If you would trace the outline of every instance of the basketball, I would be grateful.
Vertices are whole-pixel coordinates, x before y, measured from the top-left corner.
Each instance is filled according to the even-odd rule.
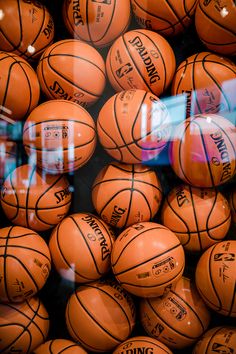
[[[106,82],[105,63],[100,53],[90,45],[79,40],[73,39],[66,39],[54,43],[50,47],[45,50],[38,63],[37,72],[41,89],[48,99],[62,99],[74,102],[85,107],[89,106],[95,103],[101,96],[105,87]]]
[[[77,214],[72,214],[63,219],[52,232],[49,243],[50,250],[54,266],[59,274],[64,278],[77,283],[87,283],[98,279],[105,275],[109,271],[111,266],[110,261],[110,257],[114,236],[111,230],[101,219],[94,215],[89,213],[75,213]],[[65,238],[65,233],[68,236]]]
[[[222,315],[232,317],[236,317],[236,309],[235,286],[236,276],[235,272],[236,266],[236,240],[226,240],[212,246],[205,251],[200,258],[197,264],[195,275],[196,283],[199,292],[206,304],[213,310]]]
[[[3,183],[1,193],[1,205],[4,212],[8,219],[14,224],[29,228],[36,231],[45,231],[55,226],[65,217],[69,210],[71,202],[71,194],[69,182],[64,175],[50,175],[38,170],[32,165],[26,164],[18,167],[9,174]]]
[[[72,102],[64,100],[52,100],[43,103],[36,107],[27,118],[23,128],[23,144],[26,151],[30,158],[34,159],[38,166],[49,173],[56,174],[72,172],[85,164],[92,157],[96,144],[96,133],[94,120],[88,112],[82,107]]]
[[[213,354],[217,352],[220,353],[234,353],[236,346],[236,327],[232,327],[226,326],[228,327],[215,327],[207,331],[199,341],[198,341],[193,350],[193,354]]]
[[[164,36],[174,36],[183,33],[189,26],[192,22],[198,0],[192,0],[184,1],[186,0],[172,1],[174,0],[168,1],[164,0],[158,1],[158,5],[155,1],[149,0],[131,0],[132,8],[135,18],[137,22],[141,27],[149,29],[157,32]]]
[[[0,51],[0,78],[1,82],[0,89],[0,123],[4,122],[13,124],[17,121],[24,120],[29,113],[37,106],[40,95],[40,91],[39,82],[36,74],[32,67],[22,58],[14,54]],[[19,86],[21,90],[21,96],[18,90]],[[0,32],[0,38],[1,36],[1,30]],[[0,2],[0,8],[1,6],[1,1]]]
[[[146,166],[138,164],[134,165],[127,164],[127,165],[116,162],[114,162],[107,165],[99,172],[94,181],[92,187],[92,203],[97,212],[104,221],[113,227],[120,228],[128,226],[138,222],[147,221],[154,217],[160,206],[162,198],[162,188],[158,177],[155,171]]]
[[[172,231],[162,225],[152,222],[144,222],[132,225],[119,234],[114,243],[111,256],[111,261],[113,273],[122,287],[134,295],[142,297],[152,297],[161,296],[173,286],[183,274],[185,262],[184,250],[179,240]]]
[[[236,155],[235,151],[236,141],[236,129],[233,123],[221,116],[213,114],[205,114],[191,117],[182,122],[175,128],[172,140],[169,147],[169,157],[171,166],[178,177],[185,182],[196,187],[215,187],[223,184],[227,182],[235,175],[236,165]]]
[[[20,302],[36,294],[45,284],[50,272],[51,266],[51,258],[49,249],[44,239],[35,232],[27,228],[16,226],[11,226],[0,229],[0,272],[1,276],[0,289],[0,302]]]
[[[42,344],[38,347],[31,353],[36,354],[58,354],[62,353],[69,354],[86,354],[87,352],[80,346],[76,343],[70,340],[66,339],[52,339],[54,340],[49,340]]]
[[[0,349],[1,353],[31,353],[34,348],[35,348],[45,341],[47,337],[49,329],[49,319],[47,311],[40,299],[36,297],[32,297],[24,302],[18,304],[8,303],[0,303]]]
[[[148,161],[158,156],[159,154],[166,146],[171,134],[170,119],[166,106],[154,95],[146,91],[137,89],[138,90],[129,90],[120,92],[111,97],[103,106],[99,113],[97,121],[97,129],[100,142],[108,154],[117,160],[124,163],[139,163]]]
[[[158,96],[165,92],[172,80],[176,67],[175,55],[171,47],[165,38],[155,32],[144,29],[135,29],[127,32],[116,39],[109,50],[106,59],[106,68],[108,78],[115,91],[119,91],[133,89],[141,89],[149,91]]]
[[[230,206],[231,210],[231,214],[233,223],[236,223],[236,188],[234,188],[231,192],[230,194],[229,201]]]
[[[54,22],[46,7],[39,1],[35,0],[0,0],[0,6],[3,16],[1,17],[0,34],[0,49],[9,52],[15,53],[26,59],[34,60],[38,58],[46,48],[48,46],[53,42],[54,36]]]
[[[142,325],[148,335],[159,340],[172,349],[183,349],[195,343],[198,339],[206,330],[210,322],[210,313],[197,291],[195,286],[191,280],[183,276],[177,283],[173,290],[172,289],[166,294],[162,298],[158,297],[149,299],[142,299],[140,303],[140,317]]]
[[[173,79],[171,89],[172,95],[185,95],[186,113],[187,118],[195,114],[204,113],[210,114],[220,112],[233,112],[236,108],[236,98],[234,94],[234,91],[236,87],[235,81],[236,75],[236,64],[227,58],[221,57],[215,54],[207,52],[201,52],[189,57],[179,65]]]
[[[162,223],[176,234],[186,251],[197,252],[201,252],[210,246],[224,239],[229,229],[231,222],[231,216],[229,204],[226,198],[217,189],[209,188],[198,188],[185,184],[176,187],[170,191],[166,198],[162,208]]]
[[[66,27],[71,35],[76,38],[86,42],[96,47],[107,47],[120,35],[125,32],[129,25],[130,19],[130,0],[124,0],[120,1],[112,0],[104,0],[100,1],[86,0],[81,0],[76,2],[72,2],[69,0],[64,0],[63,17]]]
[[[130,338],[117,347],[113,352],[113,354],[129,354],[133,353],[162,354],[172,354],[172,351],[168,348],[162,343],[152,338],[145,336],[136,336]]]
[[[105,281],[101,282],[96,282],[84,285],[80,285],[70,297],[66,307],[66,323],[68,331],[72,338],[82,344],[88,350],[94,352],[111,352],[118,345],[124,341],[130,336],[135,324],[135,318],[136,312],[132,298],[119,284],[114,281]]]
[[[228,55],[232,55],[232,56],[236,54],[236,29],[235,25],[236,11],[235,2],[232,0],[225,0],[223,3],[215,1],[203,0],[199,0],[195,16],[195,24],[198,35],[201,40],[206,47],[210,50],[221,54]]]

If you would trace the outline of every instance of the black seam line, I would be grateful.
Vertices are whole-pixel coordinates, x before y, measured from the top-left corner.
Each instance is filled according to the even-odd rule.
[[[7,274],[7,252],[8,244],[10,236],[10,234],[13,228],[13,226],[8,229],[7,237],[6,242],[6,244],[4,246],[5,248],[3,256],[4,261],[3,264],[3,274]],[[10,298],[8,288],[7,278],[6,276],[2,277],[4,278],[4,286],[6,295],[9,300]]]
[[[221,300],[216,290],[211,269],[212,267],[212,256],[215,249],[217,245],[216,243],[212,248],[210,253],[209,256],[209,267],[208,265],[210,280],[211,280],[211,284],[213,291],[214,292],[217,299],[219,303],[219,306],[217,306],[221,311],[222,307],[223,309]]]
[[[46,64],[48,64],[44,62],[46,61],[41,61],[43,62],[39,62],[37,68],[37,72],[38,76],[42,91],[49,97],[52,99],[54,99],[55,98],[51,92],[51,91],[44,75],[44,70],[43,66]],[[42,87],[42,84],[44,84],[44,87]],[[40,71],[41,69],[41,73]],[[45,89],[46,87],[46,91]]]
[[[219,47],[223,46],[226,47],[224,46],[228,46],[235,45],[236,43],[236,41],[232,42],[223,43],[213,42],[208,41],[204,39],[202,39],[200,40],[204,43],[207,43],[208,45],[221,46]],[[230,55],[233,55],[236,51],[235,51]]]
[[[10,236],[11,240],[17,238],[15,239],[19,238],[22,238],[28,236],[33,236],[37,235],[37,233],[32,231],[32,233],[25,234],[13,235]],[[6,239],[8,236],[7,237],[3,236],[0,236],[0,239],[6,240]],[[13,231],[15,231],[14,229]]]
[[[116,273],[114,269],[113,268],[113,272],[115,276],[119,276],[120,275],[136,268],[146,263],[164,255],[170,251],[171,251],[179,247],[180,246],[182,247],[181,243],[178,243],[178,244],[159,254],[157,254],[154,256],[136,265],[126,269],[117,273]],[[115,264],[112,264],[112,268],[117,262],[117,260]],[[126,247],[128,245],[127,243]]]
[[[194,0],[194,1],[191,8],[189,10],[187,9],[186,0],[184,0],[183,3],[184,9],[186,13],[186,16],[188,16],[190,20],[191,20],[194,15],[194,10],[198,2],[198,0]]]
[[[122,41],[123,41],[124,47],[133,64],[134,69],[135,69],[139,76],[141,80],[145,84],[146,88],[146,90],[153,92],[152,91],[152,90],[150,86],[147,82],[145,77],[142,74],[139,68],[134,60],[132,54],[131,56],[132,52],[129,49],[127,44],[125,40],[125,33],[124,36],[121,37]]]
[[[74,218],[73,215],[67,217],[72,220],[74,224],[75,224],[81,235],[93,260],[94,265],[99,275],[103,275],[98,268],[98,266],[96,262],[96,260],[93,253],[85,236],[79,224]]]
[[[97,123],[97,124],[103,132],[103,134],[105,134],[112,142],[115,146],[114,149],[119,152],[120,156],[119,160],[123,161],[124,157],[123,159],[123,154],[116,142],[106,131],[102,126],[98,118]],[[102,140],[99,135],[98,133],[99,140],[101,144],[104,148],[106,150],[111,150],[111,148],[108,148],[104,146],[101,140]]]
[[[36,310],[32,307],[30,303],[30,299],[26,299],[27,304],[33,313],[39,317],[40,318],[44,320],[49,320],[48,314],[46,311],[47,317],[44,317],[39,314],[41,313],[36,312],[40,309],[40,305],[43,305],[40,299],[39,298]]]
[[[164,322],[165,325],[170,328],[176,333],[183,337],[191,340],[195,340],[199,338],[200,336],[195,337],[189,336],[179,331],[175,328],[173,326],[172,327],[170,323],[165,321],[161,315],[160,317],[160,314],[156,312],[155,308],[151,304],[149,299],[147,299],[146,302],[157,317],[159,317],[162,322]]]
[[[188,58],[179,65],[175,74],[180,70],[182,70],[185,65],[190,65],[194,63],[201,63],[202,65],[203,59],[204,59],[206,63],[210,63],[217,64],[221,66],[225,66],[226,67],[235,74],[236,74],[236,69],[235,71],[232,69],[234,68],[227,65],[226,66],[227,62],[225,63],[220,62],[209,59],[207,58],[210,56],[215,55],[216,57],[216,54],[205,52],[208,54],[201,60],[195,60],[195,59],[198,55],[197,53],[194,59],[191,59],[194,61],[188,61],[189,58]]]
[[[52,348],[54,340],[51,340],[49,343],[49,348],[50,354],[53,354],[53,348]]]
[[[139,236],[143,234],[144,233],[155,230],[166,230],[168,229],[164,226],[160,225],[161,226],[156,226],[150,227],[149,225],[148,229],[144,230],[140,232],[136,235],[124,246],[125,248],[134,240]],[[124,248],[123,249],[120,253],[115,262],[112,262],[112,266],[115,266],[117,263],[119,259],[124,251]],[[155,255],[154,259],[156,257]]]
[[[46,210],[47,212],[47,210],[56,209],[66,206],[71,203],[71,200],[67,202],[64,204],[58,206],[50,207],[41,208],[39,207],[27,207],[19,205],[16,206],[15,204],[10,204],[12,203],[7,202],[4,200],[0,201],[2,202],[9,206],[19,209],[31,210],[42,211]],[[14,216],[13,219],[15,218]]]
[[[185,121],[184,124],[185,126],[183,131],[182,134],[181,138],[179,139],[178,154],[179,167],[183,176],[186,181],[190,184],[191,182],[186,175],[182,164],[182,155],[181,157],[182,149],[182,144],[185,140],[185,137],[187,133],[188,128],[190,127],[191,123],[190,121]],[[174,142],[173,140],[172,145]],[[184,158],[183,159],[184,161]],[[177,169],[178,171],[178,168]]]
[[[226,31],[234,36],[236,35],[236,32],[229,29],[221,23],[218,23],[214,18],[214,20],[207,14],[209,13],[206,13],[200,3],[198,4],[200,5],[198,5],[204,15],[212,22]]]
[[[219,194],[217,189],[215,188],[212,189],[215,191],[214,201],[212,205],[211,209],[207,217],[206,222],[206,230],[209,237],[211,238],[211,236],[209,232],[213,229],[219,226],[218,224],[213,227],[214,228],[209,228],[209,224],[210,218],[216,204],[216,202],[218,198]],[[230,217],[231,217],[230,213],[229,211],[229,216],[224,221],[220,223],[220,225],[224,224],[229,218]],[[199,232],[201,232],[200,230]]]
[[[35,174],[36,170],[36,166],[34,166],[31,171],[31,172],[28,182],[28,186],[26,192],[26,201],[25,205],[26,203],[25,210],[26,210],[25,214],[27,227],[31,228],[30,227],[28,211],[28,207],[30,195],[30,190],[31,184],[33,177]],[[19,208],[19,205],[18,206]]]
[[[198,232],[196,231],[187,231],[186,233],[189,234],[197,234],[199,231],[199,233],[208,232],[213,230],[221,226],[227,222],[228,222],[230,218],[231,220],[231,215],[229,215],[224,221],[209,229],[198,230]],[[185,234],[185,232],[186,231],[176,231],[172,229],[171,229],[174,233]],[[208,234],[208,236],[210,239],[221,241],[221,239],[212,237],[212,236]]]
[[[108,199],[105,204],[104,204],[99,212],[99,215],[103,215],[102,214],[111,201],[115,199],[119,194],[124,192],[127,191],[129,192],[131,189],[131,187],[127,188],[129,187],[125,188],[121,190],[119,190]],[[132,186],[132,181],[130,181],[131,183]],[[127,202],[127,199],[126,200]]]
[[[183,298],[177,293],[173,290],[170,290],[170,292],[178,298],[191,310],[198,320],[202,328],[202,332],[203,332],[207,329],[206,328],[203,323],[200,317],[194,308]]]
[[[100,324],[94,317],[91,313],[82,302],[79,298],[79,297],[76,291],[75,294],[75,295],[80,305],[90,318],[94,321],[96,325],[110,337],[117,342],[120,343],[124,340],[122,339],[120,339],[113,335]],[[103,292],[110,297],[114,301],[118,304],[124,313],[127,318],[127,315],[123,309],[120,305],[114,298],[104,291],[100,289],[98,290]]]
[[[19,249],[28,250],[32,251],[38,254],[43,256],[45,258],[50,262],[51,262],[51,259],[44,253],[39,250],[37,250],[37,249],[25,246],[10,244],[11,245],[7,245],[7,248],[15,248]],[[6,245],[0,245],[0,248],[4,248],[5,246]],[[0,255],[0,257],[5,257],[5,255]],[[10,254],[9,256],[11,256]]]
[[[111,60],[111,55],[112,49],[113,51],[115,47],[116,46],[112,45],[109,51],[107,56],[106,63],[107,67],[109,64],[110,68],[110,72],[117,85],[120,87],[119,91],[124,90],[125,90],[125,87],[121,85],[121,84],[117,79],[113,70]],[[123,34],[120,38],[120,41],[122,37],[123,39]]]
[[[133,175],[134,167],[132,164],[131,180],[131,185],[129,189],[130,193],[130,197],[128,203],[127,211],[125,220],[123,225],[121,226],[126,226],[129,218],[132,204],[134,188],[134,177]]]
[[[62,223],[59,223],[57,228],[56,229],[56,244],[58,247],[59,252],[62,258],[70,270],[74,272],[74,273],[82,278],[87,280],[90,281],[95,280],[97,279],[89,278],[79,273],[79,271],[73,268],[66,258],[64,254],[60,245],[59,238],[59,228],[61,227]],[[72,217],[71,219],[74,221],[74,220]],[[53,256],[52,254],[52,258],[54,258]],[[55,268],[57,269],[56,265]],[[54,264],[55,266],[55,261]]]
[[[199,112],[202,112],[198,98],[197,93],[197,91],[195,83],[195,70],[196,72],[195,68],[196,60],[198,56],[198,54],[197,54],[194,59],[192,65],[192,74],[191,72],[192,80],[192,88],[193,86],[192,94],[194,95],[195,101],[197,105],[197,108]],[[191,114],[193,113],[192,111],[193,107],[192,106],[192,101],[191,104]]]
[[[184,30],[187,28],[183,22],[183,21],[186,17],[190,17],[186,15],[184,17],[180,18],[177,11],[173,8],[169,1],[170,0],[166,0],[167,3],[172,12],[178,20],[178,24],[182,24],[181,25]]]
[[[65,23],[71,28],[69,28],[66,26],[68,30],[71,34],[72,36],[74,35],[79,39],[81,39],[76,31],[76,27],[75,29],[70,21],[69,14],[69,12],[70,4],[68,0],[67,0],[65,1],[64,2],[63,15],[64,15],[67,22]]]
[[[87,343],[83,340],[81,338],[77,332],[75,330],[72,325],[70,317],[69,305],[70,299],[66,308],[66,314],[67,320],[69,323],[70,328],[76,338],[76,340],[82,344],[84,344],[85,347],[89,347],[92,351],[96,351],[99,349],[95,347],[93,347]],[[70,331],[69,332],[70,334]],[[73,339],[73,336],[72,337]]]
[[[25,58],[27,60],[31,59],[35,60],[33,59],[37,59],[34,57],[39,57],[53,42],[54,40],[53,39],[48,43],[46,44],[42,47],[36,51],[32,54],[30,55],[26,55],[26,54],[22,57]]]
[[[189,186],[189,192],[191,200],[191,208],[193,212],[194,219],[196,227],[196,233],[198,237],[198,240],[201,251],[203,249],[202,244],[201,236],[199,231],[198,220],[196,213],[194,201],[192,190],[191,186]]]
[[[99,288],[90,284],[86,284],[87,289],[88,288],[91,288],[97,290],[98,290],[105,294],[117,304],[118,304],[118,305],[122,312],[125,316],[127,320],[129,328],[129,333],[131,333],[132,328],[132,324],[131,324],[128,316],[122,305],[110,294],[103,289],[101,288]],[[130,310],[130,306],[128,306]],[[119,338],[118,340],[120,340]]]
[[[22,324],[20,323],[14,322],[16,323],[12,322],[11,323],[7,323],[3,325],[0,324],[0,328],[3,327],[3,329],[7,329],[8,326],[12,326],[9,328],[12,328],[17,327],[22,329],[22,332],[12,341],[6,347],[2,348],[0,353],[5,353],[8,351],[5,351],[11,347],[10,351],[13,347],[12,346],[17,342],[20,337],[26,333],[29,335],[29,340],[28,349],[24,350],[25,353],[28,354],[30,353],[30,349],[32,344],[32,335],[30,330]]]
[[[113,182],[118,180],[119,181],[125,181],[132,182],[134,179],[134,182],[141,183],[145,185],[147,185],[156,189],[161,193],[162,193],[162,192],[161,188],[151,183],[144,181],[136,179],[134,175],[133,178],[123,178],[107,179],[107,180],[96,183],[96,185],[94,185],[94,188],[99,185],[103,184],[107,182]],[[130,188],[126,187],[125,190],[129,189]]]
[[[184,265],[183,265],[180,270],[179,270],[177,274],[176,274],[171,278],[164,282],[160,283],[156,283],[152,285],[148,285],[140,284],[129,283],[124,281],[119,280],[120,285],[123,286],[123,284],[124,284],[131,287],[135,288],[148,289],[157,288],[157,289],[161,287],[165,284],[172,284],[172,281],[180,279],[177,277],[182,274],[184,270]]]
[[[159,54],[161,59],[162,59],[162,63],[164,70],[164,74],[163,87],[163,91],[167,88],[168,84],[167,86],[166,80],[167,74],[166,76],[167,71],[164,58],[163,57],[162,53],[153,40],[150,38],[144,33],[139,31],[140,30],[135,30],[135,32],[136,32],[143,35],[145,37],[150,41],[151,41],[153,45],[156,49]],[[167,41],[168,45],[170,44]],[[157,67],[154,64],[155,68]]]
[[[85,61],[93,65],[94,66],[103,74],[104,78],[106,78],[106,75],[102,69],[95,63],[89,60],[88,59],[77,55],[65,53],[57,53],[53,54],[49,53],[47,53],[39,60],[39,64],[40,63],[46,59],[48,59],[48,61],[47,61],[49,65],[52,69],[53,70],[57,73],[59,73],[55,70],[56,69],[52,67],[49,62],[49,59],[53,57],[62,57],[60,56],[66,57],[70,57],[82,60],[83,61]],[[54,46],[51,51],[55,49],[58,46]],[[58,74],[63,77],[61,73]],[[94,94],[90,93],[92,94],[90,95],[96,95]],[[62,44],[64,44],[63,42]]]
[[[225,312],[228,317],[229,310],[222,307],[217,306],[217,305],[208,299],[204,294],[201,289],[198,289],[198,291],[204,300],[208,307],[211,307],[215,312],[219,312],[219,314],[221,310],[221,312]],[[236,314],[236,311],[232,311],[231,314]]]
[[[30,150],[46,152],[58,152],[58,149],[61,152],[58,148],[48,149],[50,148],[42,148],[26,144],[24,144],[24,147],[28,148]],[[88,141],[82,144],[78,145],[71,145],[74,147],[63,147],[63,152],[70,151],[79,148],[83,147],[90,144],[96,139],[96,135],[94,135],[91,140]],[[41,160],[43,161],[47,161],[47,158],[43,159]],[[72,162],[75,161],[74,159]]]
[[[118,95],[116,95],[113,106],[113,111],[115,122],[119,132],[121,139],[123,142],[125,146],[129,152],[133,157],[137,159],[137,158],[130,148],[129,147],[124,138],[121,131],[118,121],[116,111],[117,113],[116,104],[118,99]],[[147,95],[147,93],[146,91],[143,97],[135,118],[134,123],[135,125],[135,122],[139,114],[141,106],[143,103]],[[133,127],[132,130],[133,132]]]
[[[207,64],[207,60],[206,62],[204,57],[203,59],[203,67],[205,71],[218,88],[220,92],[220,93],[224,98],[226,102],[227,106],[227,111],[231,111],[232,108],[228,98],[225,92],[222,88],[221,86],[214,77],[207,69],[205,66],[205,61]],[[221,103],[222,101],[222,96],[221,98]],[[207,114],[207,111],[206,112]]]
[[[89,18],[89,12],[90,14],[89,7],[89,0],[85,0],[86,2],[86,25],[88,33],[89,38],[89,42],[92,43],[93,43],[93,42],[89,26],[90,21]]]

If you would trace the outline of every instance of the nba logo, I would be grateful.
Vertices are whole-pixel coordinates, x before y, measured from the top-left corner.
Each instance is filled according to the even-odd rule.
[[[129,72],[133,70],[133,68],[131,64],[129,63],[128,63],[124,65],[117,70],[116,69],[116,74],[118,78],[121,78],[128,74]]]

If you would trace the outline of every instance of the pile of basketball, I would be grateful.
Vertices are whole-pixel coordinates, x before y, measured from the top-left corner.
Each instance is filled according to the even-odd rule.
[[[63,0],[56,16],[51,1],[21,0],[0,0],[0,166],[2,219],[0,233],[0,353],[86,353],[90,352],[139,354],[191,352],[195,354],[214,353],[234,353],[236,348],[236,328],[232,322],[236,315],[236,240],[233,236],[236,220],[236,118],[236,8],[234,0],[158,0]],[[55,337],[49,308],[41,301],[41,294],[50,281],[54,287],[53,271],[63,282],[71,284],[71,291],[64,301],[65,309],[61,321],[67,329],[63,336]],[[80,169],[97,163],[100,151],[111,161],[101,167],[90,186],[92,210],[83,210],[83,200],[74,200]],[[175,42],[188,35],[189,28],[194,29],[200,50],[177,64]],[[22,150],[19,155],[19,140],[8,133],[17,130]],[[80,212],[75,212],[72,206],[80,203]],[[50,303],[56,301],[51,293]],[[72,185],[70,176],[76,176]],[[18,156],[25,156],[26,163]],[[63,36],[57,34],[59,27]],[[215,315],[219,321],[216,326]]]

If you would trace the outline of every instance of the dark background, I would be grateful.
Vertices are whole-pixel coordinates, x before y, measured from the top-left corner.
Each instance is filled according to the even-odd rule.
[[[63,280],[53,269],[46,284],[39,294],[49,313],[51,324],[48,339],[59,338],[70,338],[65,325],[65,308],[68,298],[77,285]],[[97,174],[112,158],[107,155],[98,142],[95,152],[93,156],[86,165],[75,172],[67,175],[74,190],[72,203],[70,213],[84,211],[95,212],[91,200],[91,186]],[[174,50],[177,66],[187,57],[199,51],[207,51],[198,38],[193,24],[184,34],[168,40]],[[156,160],[150,163],[156,171],[161,181],[162,186],[165,196],[170,190],[170,189],[181,182],[174,174],[168,164],[167,147]],[[62,18],[62,0],[42,0],[48,8],[54,19],[56,31],[55,36],[55,41],[68,38],[71,38],[64,26]],[[17,166],[27,162],[27,158],[22,147],[21,134],[22,124],[19,123],[15,130],[10,132],[18,145],[17,150]],[[104,93],[100,100],[91,107],[88,110],[96,122],[96,120],[100,109],[107,99],[115,93],[112,87],[107,83]],[[236,319],[225,317],[212,312],[212,319],[209,328],[220,325],[235,325]],[[194,271],[199,255],[186,255],[186,266],[184,275],[194,278]],[[227,195],[235,183],[235,180],[219,188]],[[139,322],[138,322],[132,335],[145,335],[144,331],[141,327]],[[105,59],[109,48],[105,48],[98,50]],[[234,237],[236,228],[232,225],[228,238]],[[180,351],[174,351],[174,353],[191,353],[192,348],[188,348]],[[133,19],[128,30],[139,27]],[[47,241],[50,235],[50,231],[41,234]],[[5,226],[9,223],[4,219],[3,213],[2,216],[1,226]],[[168,90],[161,98],[167,97],[171,94]],[[153,220],[159,222],[159,213]],[[41,103],[46,99],[41,94]],[[137,303],[139,299],[134,299]]]

